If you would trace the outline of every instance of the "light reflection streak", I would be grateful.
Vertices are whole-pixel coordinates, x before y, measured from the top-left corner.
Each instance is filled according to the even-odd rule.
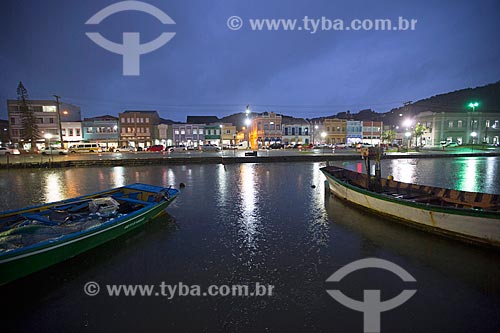
[[[319,246],[328,246],[329,240],[329,228],[327,212],[325,208],[324,181],[325,179],[323,174],[320,170],[322,164],[318,162],[312,164],[312,184],[316,185],[317,188],[311,188],[310,193],[311,193],[310,202],[310,210],[308,214],[308,218],[310,222],[308,229],[313,241]]]
[[[124,171],[125,171],[124,167],[120,166],[119,166],[112,168],[111,179],[111,183],[113,186],[114,187],[120,187],[125,185],[125,178]]]
[[[458,176],[459,176],[458,183],[459,181],[459,189],[464,191],[477,192],[478,190],[478,184],[477,180],[478,174],[478,165],[479,160],[475,158],[469,158],[462,162],[462,168]]]
[[[226,172],[223,165],[219,163],[217,171],[217,178],[218,190],[217,201],[219,205],[219,206],[223,207],[226,202],[227,186],[227,177]]]
[[[240,169],[240,199],[242,212],[242,216],[239,221],[240,228],[239,233],[243,236],[244,246],[249,249],[254,250],[259,249],[256,240],[259,233],[259,228],[257,214],[255,179],[255,165],[251,164],[241,164]]]
[[[63,192],[61,177],[61,173],[51,173],[47,175],[45,183],[45,198],[46,202],[52,202],[62,200],[66,197]]]
[[[396,160],[391,160],[391,164],[392,174],[395,180],[408,183],[415,183],[415,175],[417,166],[414,161],[408,160],[403,160],[405,159],[400,160],[394,159]]]

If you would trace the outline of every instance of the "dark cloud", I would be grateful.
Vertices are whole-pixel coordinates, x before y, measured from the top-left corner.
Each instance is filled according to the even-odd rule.
[[[134,12],[121,13],[110,17],[97,27],[89,27],[84,24],[95,12],[116,1],[2,1],[0,25],[0,74],[1,117],[6,118],[5,98],[15,98],[17,82],[22,79],[33,98],[49,98],[54,92],[81,106],[84,115],[115,114],[125,109],[141,108],[161,110],[162,116],[183,121],[187,114],[212,114],[221,115],[241,111],[248,102],[258,111],[274,108],[291,115],[308,117],[370,107],[382,112],[407,100],[415,100],[439,93],[496,82],[500,76],[500,48],[498,41],[500,4],[495,0],[487,0],[475,3],[468,1],[341,1],[147,1],[166,12],[176,21],[176,25],[166,27],[146,14]],[[315,18],[396,18],[400,16],[418,19],[417,31],[397,32],[309,32],[303,31],[256,32],[249,29],[247,20],[251,18],[302,18],[306,15]],[[139,31],[142,42],[155,39],[162,30],[177,32],[173,40],[159,50],[141,57],[141,77],[125,77],[121,75],[122,63],[120,55],[109,53],[92,42],[84,35],[90,29],[100,32],[107,38],[119,42],[123,31]],[[247,25],[240,31],[230,31],[225,22],[232,15],[241,16]]]

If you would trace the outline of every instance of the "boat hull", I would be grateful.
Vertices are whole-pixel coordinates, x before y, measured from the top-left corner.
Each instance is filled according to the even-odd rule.
[[[479,211],[476,213],[469,211],[439,207],[418,203],[408,202],[401,200],[395,199],[356,187],[336,178],[326,171],[322,170],[326,177],[328,182],[330,192],[339,198],[364,208],[379,215],[388,216],[412,225],[418,228],[466,241],[500,248],[500,214],[495,218],[493,214],[484,214]]]
[[[13,253],[7,253],[1,256],[0,261],[0,285],[2,285],[64,261],[121,236],[134,229],[140,227],[149,221],[164,213],[166,208],[177,196],[173,196],[166,200],[155,204],[127,216],[123,219],[109,225],[103,225],[100,227],[65,238],[64,240],[33,247],[29,250]]]

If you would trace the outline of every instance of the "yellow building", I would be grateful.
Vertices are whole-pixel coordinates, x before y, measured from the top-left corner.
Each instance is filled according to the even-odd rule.
[[[234,145],[236,144],[237,134],[236,126],[235,126],[231,124],[222,124],[221,131],[221,140],[223,145]]]
[[[282,116],[273,112],[265,112],[256,115],[252,120],[252,122],[249,128],[249,139],[252,149],[256,149],[263,146],[268,146],[274,143],[280,143],[282,140]]]
[[[325,139],[325,143],[330,144],[345,143],[347,139],[346,126],[347,128],[347,121],[344,119],[339,119],[333,118],[335,119],[324,119],[324,128],[326,135]]]

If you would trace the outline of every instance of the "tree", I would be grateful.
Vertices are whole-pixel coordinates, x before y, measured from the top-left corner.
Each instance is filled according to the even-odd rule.
[[[393,142],[396,137],[396,132],[395,132],[392,130],[388,130],[384,132],[383,133],[381,137],[382,141],[390,144]]]
[[[417,123],[414,130],[415,140],[415,145],[418,146],[418,141],[419,137],[421,139],[422,136],[427,129],[424,124]]]
[[[20,81],[17,88],[17,92],[19,105],[19,110],[21,113],[21,121],[22,125],[21,134],[21,138],[26,142],[30,142],[32,151],[35,146],[36,140],[40,138],[40,134],[34,113],[29,101],[27,89],[26,89],[21,81]]]

